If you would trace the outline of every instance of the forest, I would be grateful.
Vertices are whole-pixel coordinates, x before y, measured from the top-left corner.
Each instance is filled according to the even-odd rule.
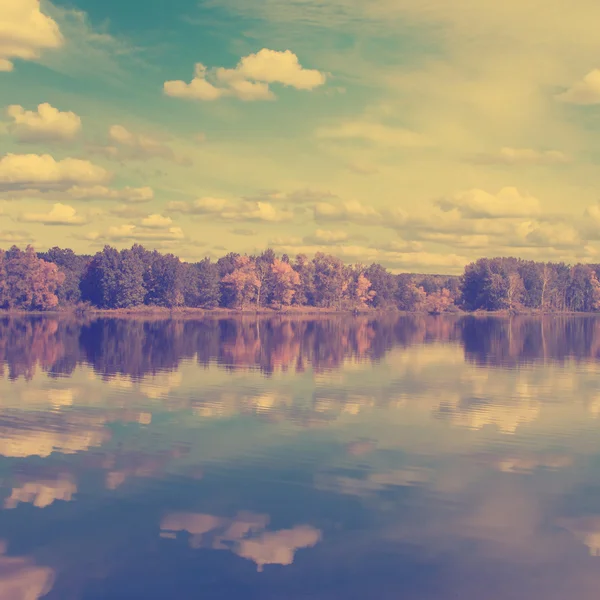
[[[94,310],[129,309],[144,307],[256,310],[267,309],[319,308],[333,310],[396,310],[434,314],[464,311],[555,312],[594,312],[600,310],[600,264],[541,263],[510,257],[482,258],[466,266],[462,276],[426,275],[406,273],[394,274],[380,264],[346,264],[335,256],[317,252],[313,259],[301,254],[292,259],[286,255],[278,256],[271,248],[253,256],[230,253],[214,261],[206,258],[196,263],[185,263],[173,254],[165,254],[136,245],[120,250],[107,246],[94,255],[78,255],[70,249],[52,248],[45,252],[36,252],[33,247],[0,250],[0,309],[18,311]]]

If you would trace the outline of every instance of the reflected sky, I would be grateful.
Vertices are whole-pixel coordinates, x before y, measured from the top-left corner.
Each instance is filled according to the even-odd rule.
[[[254,318],[167,321],[163,320],[0,319],[0,541],[0,599],[193,598],[420,598],[592,600],[600,588],[600,440],[597,435],[600,412],[600,320],[591,317],[499,318],[390,316],[378,318]]]

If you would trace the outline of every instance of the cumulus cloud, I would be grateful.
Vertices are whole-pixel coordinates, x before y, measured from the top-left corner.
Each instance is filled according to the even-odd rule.
[[[125,224],[111,227],[104,233],[96,232],[90,232],[85,237],[88,241],[109,242],[163,242],[180,241],[186,238],[183,231],[180,227],[170,226],[172,227],[153,228],[132,224]]]
[[[560,151],[553,150],[541,151],[528,148],[516,148],[504,147],[495,153],[485,153],[477,155],[473,158],[474,162],[481,164],[533,165],[543,165],[564,164],[570,162],[570,158]]]
[[[424,135],[404,128],[386,125],[378,122],[366,120],[350,120],[341,123],[335,126],[318,128],[316,132],[317,137],[323,139],[346,140],[356,140],[389,147],[423,147],[431,144]]]
[[[62,112],[48,103],[42,103],[34,110],[30,111],[19,105],[9,105],[6,110],[7,116],[13,121],[8,124],[8,130],[19,142],[30,143],[61,141],[70,141],[76,138],[81,130],[81,118],[73,112],[69,111]]]
[[[539,200],[528,194],[519,192],[515,187],[505,187],[496,194],[492,194],[480,189],[473,189],[461,192],[449,197],[438,200],[437,204],[443,211],[458,210],[464,218],[498,218],[525,217],[539,214],[542,210]]]
[[[27,212],[20,215],[19,220],[24,222],[39,223],[46,225],[82,225],[86,223],[86,219],[82,216],[78,215],[76,210],[71,206],[60,203],[56,203],[48,213],[33,213]]]
[[[162,229],[170,227],[173,223],[171,218],[158,214],[151,214],[144,218],[141,222],[141,226],[151,229]]]
[[[176,201],[168,203],[167,208],[170,212],[176,212],[199,215],[210,215],[225,221],[248,221],[281,222],[293,218],[293,213],[289,210],[277,208],[268,202],[245,200],[235,202],[220,198],[204,197],[191,202]]]
[[[114,215],[120,218],[135,219],[142,218],[147,213],[140,205],[134,204],[120,204],[110,210],[110,214]]]
[[[121,189],[115,189],[99,185],[87,187],[77,186],[73,186],[66,191],[69,196],[78,200],[115,200],[130,203],[142,203],[150,201],[154,198],[154,192],[152,188],[147,186],[136,188],[127,186]]]
[[[32,241],[31,235],[28,232],[20,231],[0,230],[0,242],[7,244],[16,244],[14,245],[24,244],[28,243]]]
[[[268,244],[279,253],[285,253],[291,256],[299,254],[305,254],[311,256],[318,252],[322,252],[335,255],[347,262],[361,262],[365,263],[378,262],[395,271],[409,271],[414,270],[421,271],[425,268],[447,272],[460,270],[470,261],[469,257],[450,252],[440,253],[424,251],[420,244],[411,242],[401,243],[395,248],[388,243],[377,246],[354,245],[349,243],[340,242],[334,245],[330,243],[311,243],[307,244],[305,239],[279,237],[270,240]]]
[[[213,101],[226,96],[235,97],[244,101],[273,100],[277,97],[269,88],[269,84],[277,83],[300,90],[312,90],[324,84],[326,80],[325,75],[317,70],[302,68],[298,58],[291,50],[277,51],[264,48],[258,52],[243,57],[234,69],[219,67],[210,72],[201,62],[196,64],[193,79],[188,83],[181,80],[166,81],[162,89],[167,96],[206,101]]]
[[[282,52],[263,48],[258,52],[242,58],[234,70],[221,68],[216,71],[217,78],[221,81],[227,81],[231,79],[241,78],[246,80],[259,81],[269,83],[278,83],[301,90],[311,90],[324,84],[326,79],[324,74],[316,70],[303,68],[300,64],[297,56],[288,49]]]
[[[190,83],[180,80],[176,80],[166,81],[163,86],[163,91],[167,96],[197,100],[209,101],[216,100],[227,94],[228,90],[216,87],[206,80],[207,68],[201,63],[195,64],[194,76]]]
[[[540,222],[531,224],[531,230],[525,236],[525,241],[529,244],[539,247],[566,248],[576,248],[582,245],[583,241],[578,230],[573,226],[567,223]]]
[[[314,218],[318,221],[340,221],[359,222],[365,224],[382,224],[383,220],[382,214],[373,207],[355,200],[337,204],[325,202],[319,202],[314,207]]]
[[[109,127],[108,136],[110,145],[104,147],[103,150],[107,157],[112,158],[135,160],[142,160],[152,158],[159,158],[187,164],[186,159],[177,157],[171,147],[164,143],[148,135],[135,133],[121,125],[116,124]]]
[[[594,69],[585,75],[582,80],[575,83],[569,88],[563,92],[555,96],[556,99],[564,103],[579,105],[591,105],[600,104],[600,69]]]
[[[12,71],[14,67],[13,59],[32,60],[37,59],[42,51],[62,47],[64,40],[58,25],[53,19],[42,13],[40,6],[40,0],[2,0],[2,19],[0,23],[0,71]]]
[[[336,230],[335,231],[318,229],[313,235],[304,237],[304,241],[307,243],[336,244],[348,240],[349,235],[346,231]]]
[[[315,190],[308,188],[296,190],[292,192],[285,192],[273,190],[267,190],[260,192],[254,196],[245,197],[244,200],[257,202],[258,201],[281,204],[298,205],[308,204],[337,197],[337,195],[327,190]]]
[[[50,189],[78,184],[84,184],[93,185],[107,182],[110,178],[110,173],[105,169],[86,160],[67,158],[60,160],[55,160],[51,155],[21,154],[9,154],[3,156],[0,160],[0,190],[27,188],[38,189]]]

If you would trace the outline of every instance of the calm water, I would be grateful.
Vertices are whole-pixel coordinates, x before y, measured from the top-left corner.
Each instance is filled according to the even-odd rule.
[[[597,600],[600,590],[600,320],[589,317],[499,319],[400,317],[379,319],[341,318],[323,319],[132,320],[0,319],[0,599],[5,600],[180,599],[501,600]]]

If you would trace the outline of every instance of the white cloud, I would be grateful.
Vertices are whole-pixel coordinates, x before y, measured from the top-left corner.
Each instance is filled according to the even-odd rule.
[[[223,69],[217,69],[216,73],[218,80],[227,81],[230,77],[269,83],[278,83],[301,90],[311,90],[324,84],[326,80],[325,75],[317,70],[306,69],[301,66],[297,56],[288,49],[282,52],[263,48],[258,52],[242,58],[235,69],[231,70]]]
[[[86,223],[86,219],[78,214],[74,208],[68,205],[56,203],[48,213],[23,213],[18,219],[25,222],[38,223],[49,225],[82,225]]]
[[[32,60],[37,59],[43,50],[60,48],[63,44],[64,40],[57,23],[52,19],[41,12],[39,0],[2,0],[2,16],[0,20],[0,71],[12,71],[14,67],[13,59]]]
[[[111,153],[114,157],[132,159],[159,158],[170,160],[177,160],[173,151],[168,145],[147,135],[134,133],[121,125],[118,124],[110,126],[108,134],[109,140],[117,147],[109,146],[105,149],[110,157]],[[110,149],[115,147],[115,151]]]
[[[555,96],[557,100],[568,104],[585,105],[589,105],[600,104],[600,69],[594,69],[585,75],[583,79],[575,83],[565,91]]]
[[[239,78],[233,78],[225,80],[229,88],[228,93],[244,101],[275,100],[276,98],[275,94],[270,90],[268,84],[263,82],[254,82]]]
[[[259,202],[258,201],[281,204],[298,205],[308,204],[337,197],[332,192],[325,190],[315,190],[308,188],[303,188],[288,193],[279,191],[267,190],[260,192],[255,196],[244,197],[244,200]]]
[[[73,198],[79,200],[103,199],[114,200],[131,203],[141,203],[149,201],[153,199],[154,195],[153,189],[147,186],[136,188],[127,186],[121,189],[114,189],[99,185],[88,187],[74,186],[65,191]]]
[[[347,232],[339,230],[335,231],[318,229],[311,238],[313,238],[321,243],[325,244],[332,243],[336,243],[347,240],[349,236]]]
[[[248,200],[243,200],[235,202],[220,198],[204,197],[195,200],[191,203],[179,201],[170,202],[167,206],[167,211],[201,215],[212,215],[222,220],[239,221],[255,221],[278,222],[293,219],[293,213],[288,210],[279,208],[268,202]]]
[[[81,120],[78,115],[70,111],[62,112],[48,103],[43,103],[38,106],[36,111],[29,111],[18,105],[9,105],[5,111],[12,122],[8,124],[8,130],[18,141],[32,143],[58,141],[69,141],[75,139],[81,129]]]
[[[228,204],[227,200],[221,198],[207,197],[203,197],[195,200],[191,203],[179,201],[170,202],[167,206],[168,209],[175,212],[183,212],[195,214],[217,214],[222,212]]]
[[[170,227],[173,223],[171,218],[158,214],[151,214],[141,220],[141,226],[151,229],[162,229]]]
[[[90,241],[113,242],[160,242],[179,241],[185,239],[185,235],[183,231],[180,227],[166,227],[158,230],[132,224],[126,224],[118,226],[112,226],[105,233],[92,232],[84,236]]]
[[[25,244],[32,241],[31,236],[27,232],[21,231],[14,231],[0,230],[0,242],[19,245],[20,244]]]
[[[385,125],[378,122],[366,120],[350,120],[331,127],[322,127],[316,130],[316,136],[321,139],[354,140],[364,141],[379,145],[391,147],[423,147],[431,144],[423,135],[404,128]]]
[[[583,242],[579,233],[573,226],[567,223],[561,223],[542,222],[533,224],[531,230],[525,236],[525,241],[530,244],[539,247],[564,248],[577,248],[582,246]]]
[[[347,221],[373,225],[382,224],[383,220],[381,213],[371,206],[370,207],[355,200],[345,202],[340,204],[336,204],[325,202],[319,202],[314,207],[314,216],[316,221]]]
[[[528,148],[517,148],[503,147],[496,153],[480,154],[474,157],[474,162],[482,164],[541,165],[564,164],[570,162],[570,158],[560,151],[551,150],[545,151],[540,151]]]
[[[190,99],[208,101],[216,100],[227,94],[227,89],[218,88],[214,86],[206,80],[206,76],[207,68],[201,63],[196,63],[194,73],[194,77],[189,84],[181,80],[173,80],[164,82],[163,91],[167,96]]]
[[[526,217],[540,214],[541,208],[539,200],[528,194],[519,192],[515,187],[505,187],[496,194],[491,194],[480,189],[473,189],[457,193],[450,197],[441,199],[436,202],[443,211],[457,210],[464,218],[497,218]]]
[[[234,69],[219,67],[210,72],[201,62],[196,64],[193,78],[190,83],[180,80],[165,81],[163,88],[164,93],[169,96],[196,100],[213,101],[226,96],[230,96],[247,101],[275,99],[275,94],[269,89],[269,84],[277,83],[300,90],[312,90],[324,84],[327,79],[324,74],[316,70],[302,68],[297,57],[291,50],[279,51],[263,48],[259,52],[243,57]]]
[[[469,257],[452,253],[438,253],[421,250],[421,244],[408,242],[400,243],[395,247],[391,244],[383,244],[379,247],[343,244],[343,243],[333,245],[326,243],[316,244],[290,237],[286,238],[279,237],[269,241],[269,245],[273,247],[277,252],[291,255],[304,254],[311,256],[318,252],[333,254],[346,262],[353,262],[357,261],[365,263],[377,262],[396,271],[427,270],[438,271],[459,271],[470,261]]]
[[[16,187],[25,187],[38,188],[63,186],[77,184],[94,184],[103,183],[110,179],[110,173],[103,168],[85,160],[70,158],[55,160],[51,155],[21,154],[6,154],[0,160],[0,189],[12,189]]]

